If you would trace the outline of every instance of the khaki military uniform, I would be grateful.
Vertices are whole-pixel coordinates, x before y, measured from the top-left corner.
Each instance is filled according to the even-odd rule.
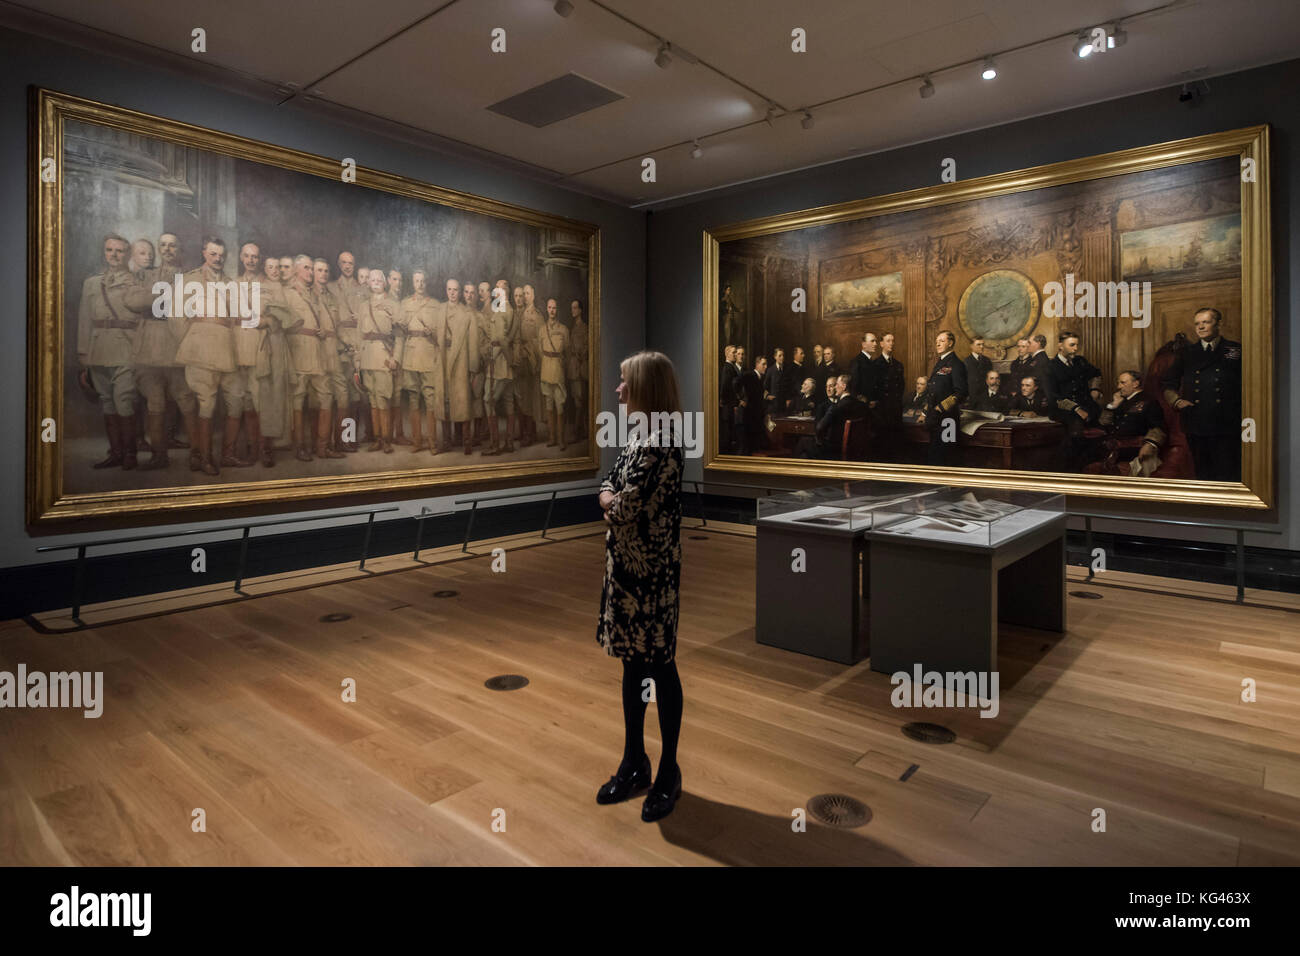
[[[283,320],[285,335],[289,345],[288,354],[289,391],[294,411],[300,409],[305,398],[309,393],[315,397],[317,403],[329,405],[331,390],[322,364],[319,331],[324,327],[311,289],[294,279],[284,291],[289,314]],[[291,327],[302,321],[302,326],[297,329]]]
[[[231,325],[231,334],[234,347],[235,361],[244,396],[242,408],[227,408],[227,415],[233,417],[249,411],[260,412],[260,391],[257,370],[259,358],[266,335],[265,327],[267,323],[263,318],[265,304],[262,298],[264,278],[255,273],[253,276],[242,275],[238,281],[250,283],[250,302],[253,281],[258,284],[259,300],[259,313],[250,319],[237,318]]]
[[[471,418],[484,418],[485,412],[484,390],[486,378],[486,359],[485,354],[488,344],[488,332],[489,316],[482,309],[466,307],[473,317],[471,361],[470,371],[471,377]]]
[[[439,303],[427,295],[412,295],[403,302],[403,323],[406,333],[401,359],[402,373],[408,383],[405,388],[424,397],[426,411],[434,411],[439,386],[435,383],[435,373],[438,369],[438,349],[434,339]]]
[[[470,381],[472,357],[477,355],[476,328],[474,313],[462,303],[439,303],[434,315],[435,333],[434,341],[439,346],[434,377],[435,390],[434,408],[435,416],[446,421],[461,422],[470,420],[472,415]]]
[[[540,352],[537,342],[538,335],[545,322],[545,318],[534,306],[522,309],[518,327],[519,335],[514,376],[516,400],[520,413],[532,418],[540,417],[542,408],[539,382]]]
[[[569,331],[563,324],[557,321],[544,323],[538,335],[538,350],[541,356],[540,369],[540,389],[544,411],[549,415],[553,410],[562,412],[567,395],[565,380],[565,365],[569,342]]]
[[[426,294],[421,296],[413,293],[402,301],[399,316],[399,330],[396,344],[401,347],[397,353],[402,365],[399,375],[399,390],[414,393],[417,404],[423,392],[423,383],[420,375],[408,368],[404,357],[408,350],[409,327],[411,319],[427,306],[432,305],[435,301]]]
[[[566,377],[571,399],[578,403],[582,402],[586,397],[586,381],[588,376],[589,340],[587,323],[579,317],[569,331],[569,347],[566,366]]]
[[[340,368],[348,391],[348,401],[352,404],[362,402],[362,395],[356,383],[354,372],[358,370],[357,358],[361,345],[357,315],[358,303],[369,297],[369,291],[354,278],[341,277],[329,283],[327,287],[334,295],[339,307],[339,318],[337,324]]]
[[[262,337],[250,386],[254,389],[253,406],[258,413],[261,437],[266,438],[283,438],[289,431],[288,417],[291,405],[288,379],[289,349],[284,331],[286,324],[292,324],[292,317],[282,285],[264,277],[260,284]]]
[[[91,380],[99,397],[103,414],[133,416],[138,393],[133,364],[138,316],[127,308],[124,296],[136,286],[136,278],[124,268],[119,272],[104,271],[87,279],[83,285],[79,309],[77,350],[80,363],[88,368]]]
[[[338,326],[346,306],[327,288],[313,287],[313,292],[321,325],[326,334],[320,341],[321,365],[330,391],[341,412],[346,412],[349,395],[347,384],[344,378],[342,358],[340,354],[341,342]]]
[[[222,273],[211,273],[204,265],[185,274],[183,283],[198,282],[205,287],[205,305],[194,315],[186,315],[188,328],[177,350],[176,360],[185,366],[185,379],[196,398],[200,418],[213,418],[218,394],[222,395],[228,415],[238,415],[244,406],[244,380],[238,372],[231,326],[239,319],[206,314],[207,282],[227,284],[231,280]]]
[[[515,403],[514,374],[511,363],[518,337],[518,324],[520,317],[510,309],[501,312],[493,311],[488,312],[486,336],[484,399],[488,412],[495,415],[499,410],[507,415],[515,414]]]
[[[398,356],[395,346],[394,328],[398,315],[399,307],[390,296],[372,297],[359,305],[358,320],[358,331],[362,341],[359,356],[359,364],[372,407],[376,409],[387,410],[392,406],[392,398],[394,391],[393,376],[386,362]]]
[[[153,308],[156,297],[152,289],[157,282],[164,282],[173,286],[179,267],[163,265],[137,273],[137,288],[126,295],[127,304],[140,318],[133,358],[137,387],[146,400],[147,411],[152,415],[163,415],[169,395],[185,415],[196,413],[197,402],[193,392],[186,383],[184,367],[176,359],[180,342],[186,330],[185,318],[172,316],[154,317]],[[173,312],[183,312],[183,301],[173,305]]]
[[[393,341],[393,357],[399,361],[404,350],[405,332],[403,321],[402,300],[390,292],[385,294],[386,299],[392,306],[391,314]],[[390,406],[395,407],[400,404],[400,396],[403,389],[407,387],[400,368],[391,374],[392,381],[391,400]]]

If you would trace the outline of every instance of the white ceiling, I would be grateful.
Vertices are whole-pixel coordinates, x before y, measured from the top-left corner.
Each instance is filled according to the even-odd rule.
[[[554,13],[552,0],[394,0],[359,5],[345,0],[122,0],[23,0],[7,3],[9,23],[211,78],[262,87],[285,107],[329,108],[434,141],[526,164],[533,175],[632,205],[647,204],[778,173],[1179,83],[1292,58],[1300,35],[1300,4],[1293,0],[738,0],[576,0],[567,19]],[[623,94],[624,99],[538,130],[489,111],[487,106],[571,71]],[[1069,34],[1126,17],[1127,45],[1081,61],[1071,53]],[[653,63],[661,37],[699,57],[696,65],[677,55],[666,70]],[[979,60],[997,53],[998,78],[980,80]],[[791,52],[791,31],[798,26],[807,33],[807,53]],[[207,52],[191,52],[191,29],[207,30]],[[931,73],[937,95],[921,100],[918,76]],[[657,162],[657,182],[646,184],[641,177],[644,156]],[[506,53],[491,52],[491,31],[506,30]],[[803,109],[811,107],[815,126],[802,129]],[[772,126],[763,121],[770,103],[777,107]],[[704,155],[692,159],[692,141],[699,139]]]

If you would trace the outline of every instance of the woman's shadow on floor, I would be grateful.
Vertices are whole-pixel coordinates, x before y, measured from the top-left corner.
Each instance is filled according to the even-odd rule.
[[[806,815],[806,832],[796,832],[792,828],[795,818],[764,814],[742,807],[717,802],[683,791],[672,814],[658,822],[662,834],[669,843],[726,865],[739,866],[883,866],[914,865],[907,857],[869,837],[870,818],[860,829],[828,827]]]

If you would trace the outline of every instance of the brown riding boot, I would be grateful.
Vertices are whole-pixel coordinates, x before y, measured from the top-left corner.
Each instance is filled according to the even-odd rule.
[[[211,452],[212,426],[212,418],[200,417],[198,421],[198,438],[200,458],[200,470],[211,476],[219,475],[219,469],[213,461]]]
[[[555,427],[555,422],[556,416],[554,410],[547,415],[548,439],[545,446],[550,447],[557,445]]]
[[[482,451],[482,455],[487,456],[495,456],[501,454],[501,450],[499,435],[499,424],[495,414],[488,419],[489,439],[489,449]]]
[[[382,450],[385,454],[391,454],[394,452],[393,441],[388,437],[392,432],[393,426],[393,421],[396,416],[397,409],[390,408],[381,410],[380,415]]]
[[[184,413],[184,419],[186,423],[187,440],[183,441],[176,437],[177,426],[182,414],[175,402],[167,401],[164,417],[164,434],[168,449],[190,449],[194,442],[194,435],[190,428],[190,420],[194,413]]]
[[[237,456],[235,447],[237,442],[241,418],[228,416],[222,438],[222,449],[220,461],[220,467],[249,467],[253,462]]]
[[[359,451],[361,434],[363,421],[362,416],[362,406],[360,402],[355,402],[350,404],[349,409],[349,417],[353,420],[352,440],[345,443],[344,451],[351,452],[355,452]]]
[[[147,432],[147,424],[145,420],[145,409],[138,407],[136,411],[130,416],[132,431],[135,436],[134,446],[137,452],[144,451],[152,451]]]
[[[315,449],[315,457],[329,459],[341,459],[345,457],[341,452],[336,451],[329,447],[329,442],[332,432],[332,416],[330,408],[326,406],[321,406],[317,418],[317,429]]]
[[[292,437],[296,460],[307,462],[314,460],[307,448],[304,427],[304,411],[300,408],[294,408],[293,415]]]
[[[402,403],[399,392],[399,397],[395,398],[386,412],[386,424],[385,433],[389,444],[410,445],[410,440],[405,438],[402,431]]]
[[[167,447],[165,417],[160,413],[148,413],[148,427],[150,443],[152,451],[150,459],[139,466],[141,470],[156,470],[166,468],[169,463],[167,452]]]
[[[260,419],[256,411],[249,410],[244,412],[243,416],[250,457],[255,460],[260,453],[262,466],[269,467],[274,466],[274,458],[269,452],[270,443],[263,440],[260,430]]]
[[[424,423],[421,418],[419,405],[411,405],[411,455],[419,451],[429,451],[429,442],[425,440],[424,434],[421,430]]]
[[[355,418],[351,414],[345,415],[341,411],[335,415],[334,432],[335,450],[346,453],[353,453],[357,451],[357,444],[346,440],[345,435],[346,422],[348,418],[352,418],[354,436],[357,427]]]
[[[91,466],[96,469],[101,469],[121,466],[123,460],[122,447],[122,431],[120,417],[114,413],[104,415],[105,432],[109,443],[109,453],[105,459]]]
[[[507,417],[507,425],[504,442],[503,453],[512,453],[515,449],[511,438],[516,434],[517,425],[517,416],[512,414]]]
[[[183,413],[188,442],[183,445],[189,449],[190,471],[199,471],[201,467],[201,460],[199,455],[198,426],[197,408],[195,410]],[[169,439],[169,447],[182,447],[174,443],[173,439]]]
[[[122,470],[134,470],[137,466],[137,439],[134,414],[126,416],[119,416],[121,432]]]
[[[264,467],[273,467],[275,464],[274,449],[274,443],[272,439],[263,437],[261,451],[261,461]]]
[[[371,451],[383,451],[383,446],[384,440],[381,426],[382,414],[381,410],[373,406],[371,408],[371,415],[370,434],[372,441],[366,450]]]
[[[103,460],[91,466],[95,469],[102,469],[112,467],[120,467],[123,460],[121,438],[121,430],[119,418],[116,414],[106,414],[104,417],[105,429],[110,448],[108,456]]]

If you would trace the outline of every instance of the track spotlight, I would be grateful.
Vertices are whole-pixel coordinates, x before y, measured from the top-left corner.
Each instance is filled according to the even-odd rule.
[[[1127,34],[1120,24],[1115,23],[1109,32],[1107,45],[1108,49],[1112,49],[1123,46],[1127,40]]]
[[[1093,51],[1093,43],[1088,33],[1084,31],[1078,34],[1076,41],[1073,47],[1073,52],[1080,58],[1087,58]]]
[[[981,77],[986,80],[994,79],[997,75],[993,57],[987,57],[984,61]]]
[[[814,124],[814,118],[810,111],[805,111],[801,123],[803,129],[807,130],[813,128]]]
[[[697,159],[701,158],[703,154],[703,150],[697,139],[693,143],[693,148],[691,154],[692,158]]]
[[[666,69],[671,62],[671,57],[668,50],[668,45],[665,43],[660,45],[659,49],[654,61],[657,66]]]
[[[560,17],[567,17],[573,12],[573,4],[567,0],[556,0],[554,6],[554,10]]]
[[[923,77],[923,82],[919,89],[921,98],[931,98],[935,93],[935,88],[929,76],[929,74]]]

